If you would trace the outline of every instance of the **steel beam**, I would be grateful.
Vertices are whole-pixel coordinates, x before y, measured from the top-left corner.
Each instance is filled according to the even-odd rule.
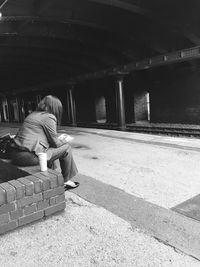
[[[130,12],[135,13],[141,15],[146,15],[151,12],[150,11],[146,9],[142,8],[137,5],[131,4],[124,1],[116,0],[89,0],[89,2],[93,2],[104,5],[108,5],[113,7],[117,7],[122,9],[127,10]]]
[[[168,53],[153,57],[144,59],[144,60],[139,61],[130,63],[125,65],[118,66],[113,68],[106,69],[102,71],[91,73],[87,73],[89,74],[79,76],[74,78],[73,81],[77,82],[87,80],[106,77],[104,76],[116,75],[120,72],[130,72],[134,71],[147,69],[164,65],[187,61],[194,59],[200,58],[200,46],[190,48]]]

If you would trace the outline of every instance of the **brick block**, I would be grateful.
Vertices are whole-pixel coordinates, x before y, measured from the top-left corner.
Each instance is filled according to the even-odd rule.
[[[50,199],[50,204],[51,206],[56,204],[56,196],[55,196],[51,198]]]
[[[10,214],[10,219],[12,220],[16,220],[21,217],[23,216],[23,210],[21,209],[17,209],[19,210],[11,211]]]
[[[42,184],[42,190],[45,191],[49,189],[50,189],[50,182],[49,178],[46,177],[40,173],[35,173],[34,176],[40,179],[40,180]]]
[[[0,205],[2,205],[6,203],[6,191],[1,188],[0,189]]]
[[[44,211],[40,210],[42,211],[38,211],[29,215],[21,217],[20,219],[19,217],[19,226],[21,226],[32,222],[40,219],[44,216]]]
[[[65,192],[64,187],[58,187],[50,190],[46,190],[48,191],[43,192],[44,199],[47,199],[53,197],[57,195],[63,194]]]
[[[60,175],[59,173],[58,178],[58,185],[60,186],[64,186],[64,179],[61,173]]]
[[[37,203],[38,210],[42,210],[48,207],[49,205],[49,199],[43,201],[41,201]]]
[[[9,220],[9,214],[7,213],[3,213],[5,214],[0,215],[0,225],[3,224],[7,223]]]
[[[29,180],[25,177],[21,177],[23,178],[19,178],[18,181],[25,185],[25,195],[27,196],[29,196],[33,195],[34,191],[34,183]]]
[[[12,181],[8,181],[8,183],[15,187],[16,193],[16,199],[20,199],[24,197],[25,195],[25,185],[21,183],[17,180],[10,180]]]
[[[5,189],[6,195],[6,202],[9,203],[15,200],[16,198],[16,192],[15,187],[14,187],[10,184],[6,182],[5,183],[1,183],[0,186],[4,191]]]
[[[22,199],[17,200],[17,207],[20,208],[20,207],[24,207],[33,203],[36,203],[42,200],[43,200],[43,196],[42,193],[38,193],[40,194],[34,194],[33,196],[29,196],[25,197]]]
[[[60,195],[50,198],[50,205],[55,205],[61,202],[64,202],[65,200],[65,195],[63,194],[61,195]]]
[[[40,179],[34,176],[28,176],[27,179],[34,183],[34,191],[36,194],[41,192],[42,190],[42,183]]]
[[[35,203],[29,206],[24,207],[24,215],[28,215],[36,211],[37,207],[37,206]]]
[[[41,172],[42,175],[49,179],[50,183],[50,188],[53,188],[51,189],[58,187],[58,182],[57,175],[55,175],[55,174],[48,171],[46,172]]]
[[[60,211],[65,209],[66,205],[66,204],[67,203],[63,202],[61,203],[60,203],[54,206],[48,207],[48,208],[44,210],[44,215],[47,216],[51,215],[52,214]]]
[[[1,206],[0,207],[0,215],[6,213],[10,212],[15,210],[15,204],[13,203],[8,203],[10,204],[5,204]]]
[[[48,169],[48,172],[53,174],[57,176],[58,184],[58,186],[63,186],[64,184],[64,179],[61,173],[58,172],[51,169]]]
[[[0,225],[0,234],[2,234],[8,231],[10,231],[14,229],[18,226],[17,221],[13,221],[2,225]]]

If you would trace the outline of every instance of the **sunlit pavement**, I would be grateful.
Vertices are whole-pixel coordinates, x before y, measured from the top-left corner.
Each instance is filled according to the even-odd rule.
[[[200,139],[172,137],[160,136],[116,131],[112,131],[96,129],[68,128],[68,132],[72,134],[75,138],[72,144],[74,148],[74,155],[77,163],[82,174],[88,175],[96,179],[119,188],[129,193],[142,198],[150,202],[166,208],[170,208],[200,193]]]
[[[173,248],[165,245],[150,236],[152,232],[144,227],[154,223],[146,211],[152,207],[152,214],[156,211],[160,213],[160,217],[167,216],[168,209],[198,194],[200,186],[199,173],[200,141],[197,139],[168,137],[142,134],[93,129],[62,127],[61,132],[66,131],[75,138],[72,144],[74,157],[80,173],[84,175],[79,177],[81,184],[77,190],[66,192],[67,207],[64,213],[54,216],[47,220],[36,223],[7,234],[1,237],[2,245],[0,250],[1,256],[0,266],[28,266],[41,266],[45,265],[50,266],[200,266],[198,261],[181,253],[176,252]],[[157,225],[161,236],[160,240],[166,242],[165,237],[161,233],[166,231],[162,223]],[[137,213],[135,213],[136,208],[132,208],[136,217],[131,216],[131,208],[130,201],[137,201]],[[14,135],[16,128],[1,128],[0,133],[9,131]],[[175,216],[167,222],[168,226],[174,220],[179,224],[179,217]],[[123,200],[116,202],[118,196]],[[189,219],[184,219],[187,225]],[[197,228],[199,223],[195,222]],[[113,196],[108,198],[108,194]]]

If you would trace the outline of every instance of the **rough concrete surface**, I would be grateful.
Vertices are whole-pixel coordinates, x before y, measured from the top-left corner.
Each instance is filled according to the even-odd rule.
[[[129,193],[166,208],[170,208],[200,193],[200,181],[199,177],[200,173],[200,152],[197,151],[187,150],[187,145],[191,146],[193,140],[196,147],[200,146],[200,140],[194,139],[184,138],[170,137],[166,137],[147,135],[146,140],[150,140],[148,144],[135,141],[115,139],[111,137],[105,137],[92,134],[79,132],[79,135],[74,135],[75,139],[73,144],[74,148],[73,152],[78,166],[81,173],[88,175],[108,184],[111,184]],[[123,136],[138,138],[138,140],[145,140],[145,134],[124,133]],[[158,142],[166,142],[172,144],[172,147],[165,147]],[[173,144],[178,144],[182,145],[184,149],[173,148]],[[122,136],[121,132],[115,132],[110,135]],[[158,145],[151,144],[152,140],[157,141]],[[96,132],[104,133],[103,130],[96,130]]]
[[[65,211],[44,221],[41,221],[4,235],[0,239],[1,243],[0,250],[0,267],[18,266],[25,267],[56,266],[60,267],[67,266],[100,266],[105,267],[110,266],[143,267],[172,266],[177,267],[181,266],[192,267],[200,266],[200,263],[191,257],[178,253],[172,248],[164,245],[153,238],[146,235],[138,229],[133,230],[129,223],[123,220],[102,208],[94,205],[83,200],[72,193],[66,192],[67,207]]]
[[[85,266],[128,266],[133,267],[160,266],[191,267],[200,266],[200,262],[189,256],[183,254],[149,236],[145,233],[138,229],[133,229],[129,223],[102,208],[86,202],[70,192],[66,192],[67,206],[65,212],[44,220],[11,232],[0,237],[1,242],[0,251],[0,267],[15,266]],[[200,155],[198,151],[185,148],[181,149],[175,148],[170,144],[180,144],[181,146],[200,147],[199,140],[194,139],[173,138],[113,131],[93,130],[94,132],[117,136],[115,138],[99,136],[95,134],[81,132],[80,128],[66,128],[67,132],[76,138],[72,144],[74,157],[80,172],[108,184],[112,185],[129,193],[166,208],[172,207],[193,196],[199,194],[200,182],[199,176],[200,168],[199,163]],[[125,136],[138,140],[121,140],[116,138]],[[171,146],[163,146],[163,142],[169,143]],[[12,128],[12,134],[17,130]]]

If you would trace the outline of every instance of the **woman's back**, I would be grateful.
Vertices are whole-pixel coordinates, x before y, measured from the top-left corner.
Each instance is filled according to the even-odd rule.
[[[23,124],[20,128],[14,140],[15,144],[23,150],[38,153],[48,149],[51,144],[50,143],[51,138],[49,138],[51,134],[55,137],[57,138],[56,127],[56,119],[54,115],[46,112],[40,111],[36,111],[27,116]]]

